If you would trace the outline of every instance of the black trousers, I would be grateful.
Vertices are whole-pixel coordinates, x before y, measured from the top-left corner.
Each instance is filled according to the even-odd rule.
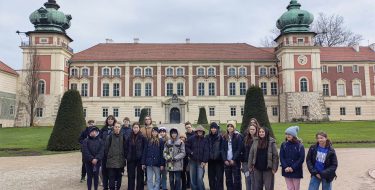
[[[87,189],[90,190],[91,190],[92,186],[92,182],[94,182],[94,190],[97,190],[98,188],[99,174],[100,162],[98,162],[95,166],[89,162],[86,162],[85,164],[85,168],[87,168]]]
[[[241,162],[239,161],[235,161],[235,165],[233,166],[224,166],[226,181],[227,190],[240,190],[242,189],[241,178],[241,172],[240,170],[241,166]]]
[[[223,180],[224,178],[224,161],[210,160],[208,162],[208,176],[210,189],[219,190],[223,190],[224,188]]]
[[[103,190],[109,190],[109,184],[108,169],[106,167],[106,160],[103,160],[102,163],[102,176]]]
[[[182,172],[181,175],[182,181],[181,179],[182,185],[182,190],[185,190],[191,187],[190,182],[191,184],[190,177],[190,173],[191,172],[187,171],[188,164],[188,160],[185,160],[184,158],[184,167]]]
[[[83,155],[82,157],[82,161],[81,174],[81,178],[87,177],[86,176],[86,170],[85,163],[83,159]]]
[[[108,172],[109,182],[109,189],[112,190],[119,190],[121,188],[122,174],[121,176],[122,168],[107,168]]]
[[[128,161],[127,163],[128,181],[128,190],[144,190],[144,172],[142,169],[142,167],[140,161]]]

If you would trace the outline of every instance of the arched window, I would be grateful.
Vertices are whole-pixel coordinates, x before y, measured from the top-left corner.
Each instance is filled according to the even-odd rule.
[[[215,76],[216,75],[215,68],[211,67],[209,68],[208,69],[208,76]]]
[[[246,76],[247,75],[246,68],[245,67],[241,67],[240,69],[239,67],[239,76]]]
[[[89,72],[88,68],[83,68],[82,71],[82,76],[85,77],[89,76]]]
[[[141,68],[135,68],[134,71],[134,76],[141,76],[142,74],[142,72]]]
[[[77,77],[78,75],[78,69],[76,68],[72,68],[71,71],[71,76]]]
[[[103,72],[102,75],[105,76],[109,76],[110,74],[110,69],[108,68],[103,68]]]
[[[198,68],[197,71],[197,75],[200,76],[204,76],[205,74],[205,69],[203,68]]]
[[[113,75],[119,77],[121,74],[120,68],[114,68],[113,71]]]
[[[173,76],[173,68],[167,68],[166,71],[166,76]]]
[[[152,76],[152,69],[150,68],[145,68],[145,76]]]
[[[229,76],[236,76],[236,69],[234,67],[230,67],[232,68],[229,68],[228,73]]]
[[[306,78],[302,78],[300,81],[300,92],[308,92],[308,82]]]
[[[267,69],[265,67],[261,67],[263,68],[260,68],[260,76],[266,76],[267,74]]]
[[[184,69],[182,68],[177,68],[176,73],[177,76],[183,76],[184,74]]]
[[[41,94],[45,94],[45,82],[43,80],[39,80],[38,83],[38,93]]]

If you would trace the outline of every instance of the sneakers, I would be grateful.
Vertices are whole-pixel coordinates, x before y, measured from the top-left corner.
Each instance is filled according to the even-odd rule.
[[[81,177],[80,183],[84,183],[82,182],[86,181],[85,177]]]

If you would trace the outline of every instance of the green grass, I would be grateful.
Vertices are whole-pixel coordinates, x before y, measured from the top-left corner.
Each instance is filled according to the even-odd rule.
[[[46,149],[49,138],[52,131],[52,127],[35,127],[29,128],[0,128],[0,157],[9,156],[14,156],[37,155],[44,155],[60,153],[61,152],[48,151]]]
[[[279,145],[284,141],[284,132],[286,128],[292,125],[296,125],[300,126],[300,131],[298,134],[300,138],[302,138],[306,147],[315,142],[315,133],[321,130],[327,132],[330,139],[333,141],[336,148],[354,148],[375,147],[375,121],[356,121],[354,122],[336,122],[314,123],[273,123],[272,127],[276,136],[277,141]],[[47,151],[46,148],[50,135],[52,131],[52,127],[35,127],[31,128],[0,128],[0,157],[9,156],[41,155],[55,154],[60,152]],[[225,124],[221,124],[221,129],[225,130]],[[236,128],[240,129],[240,124],[238,124]]]
[[[280,145],[284,141],[285,137],[285,130],[290,126],[294,125],[298,125],[300,128],[298,135],[303,141],[306,146],[315,143],[315,135],[318,131],[322,131],[326,132],[336,148],[346,148],[371,147],[375,147],[375,121],[355,121],[353,122],[332,122],[310,123],[272,123],[271,125],[278,143]],[[225,124],[221,124],[221,130],[225,130],[226,126]],[[237,124],[237,129],[240,130],[241,124]]]

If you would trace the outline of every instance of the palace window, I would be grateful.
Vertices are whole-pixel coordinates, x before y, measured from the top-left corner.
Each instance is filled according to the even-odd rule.
[[[109,83],[103,83],[103,92],[102,90],[103,96],[109,96]]]
[[[271,95],[276,96],[278,94],[277,83],[278,82],[271,82]]]
[[[235,96],[236,94],[236,83],[232,82],[230,83],[229,84],[229,95],[231,96]]]
[[[328,106],[326,109],[326,112],[328,116],[331,115],[331,110]]]
[[[45,82],[43,80],[39,80],[38,83],[38,94],[45,94]]]
[[[205,83],[201,82],[199,82],[198,85],[198,96],[204,96],[205,92],[204,94],[205,90]]]
[[[36,117],[40,118],[43,117],[43,108],[36,108]]]
[[[103,74],[101,75],[106,76],[110,76],[110,69],[108,68],[103,68],[102,72],[103,70]]]
[[[72,68],[71,70],[71,74],[69,75],[76,77],[78,76],[78,69],[76,68]]]
[[[247,75],[246,68],[244,67],[240,67],[239,70],[239,76],[243,77]]]
[[[270,70],[270,75],[272,76],[276,76],[277,72],[277,71],[275,67],[272,67],[268,70]]]
[[[209,69],[208,67],[208,76],[215,76],[216,75],[215,68],[210,67]]]
[[[82,83],[81,86],[81,96],[86,97],[88,96],[88,84],[86,83]]]
[[[73,90],[77,90],[78,88],[77,84],[75,83],[71,83],[70,85],[70,89]]]
[[[113,71],[113,75],[117,77],[120,77],[121,73],[121,72],[120,68],[114,68]]]
[[[228,70],[228,75],[232,77],[235,76],[236,76],[236,68],[232,67],[231,66]]]
[[[177,83],[177,95],[180,96],[184,96],[184,83]]]
[[[337,87],[337,96],[345,96],[345,84],[338,84]]]
[[[145,96],[152,96],[152,83],[145,83]]]
[[[277,106],[273,106],[272,109],[272,115],[274,116],[278,116],[278,107]]]
[[[209,96],[215,96],[215,89],[216,91],[215,87],[215,83],[213,82],[211,82],[207,85],[209,85],[209,90],[208,88],[209,92]]]
[[[361,96],[360,90],[361,92],[360,85],[361,84],[355,83],[357,84],[353,84],[353,96]]]
[[[236,116],[236,107],[230,107],[230,110],[231,116]]]
[[[355,107],[355,111],[356,115],[361,115],[361,107]]]
[[[177,68],[176,73],[177,76],[184,76],[184,69],[182,68]]]
[[[328,69],[326,65],[323,65],[321,68],[321,72],[323,73],[327,73],[328,71]]]
[[[267,95],[267,83],[265,82],[261,82],[261,87],[263,94],[263,95]]]
[[[205,69],[203,68],[198,68],[197,71],[197,75],[200,76],[204,76],[205,74]]]
[[[102,117],[107,118],[108,116],[108,108],[102,108]]]
[[[308,92],[308,83],[306,78],[302,78],[300,81],[300,92]]]
[[[346,108],[344,107],[340,107],[340,115],[346,115]]]
[[[89,76],[89,69],[87,68],[83,68],[82,71],[82,76],[85,77]]]
[[[353,65],[352,67],[353,73],[358,73],[359,72],[359,68],[358,65]]]
[[[118,83],[114,83],[113,86],[113,96],[120,96],[120,84]]]
[[[258,70],[260,71],[259,74],[261,76],[266,76],[267,74],[267,69],[264,67],[262,67]]]
[[[167,68],[166,71],[166,76],[170,77],[173,76],[173,68]]]
[[[167,83],[166,94],[168,96],[172,96],[173,94],[173,83]]]
[[[240,82],[240,95],[246,95],[247,88],[246,83],[247,82]]]
[[[134,112],[135,117],[140,117],[141,109],[140,108],[136,108],[135,107]]]
[[[141,83],[135,83],[134,86],[134,96],[141,96]]]
[[[113,108],[113,116],[115,117],[119,117],[119,108]]]
[[[142,77],[142,69],[140,68],[135,68],[134,71],[134,76],[140,77],[141,75]]]
[[[340,73],[345,72],[343,70],[343,66],[342,65],[338,65],[337,68],[337,72]]]
[[[151,77],[152,75],[152,68],[145,68],[145,76]]]
[[[209,116],[215,116],[215,107],[209,107]]]
[[[329,96],[329,84],[323,84],[323,96]]]

